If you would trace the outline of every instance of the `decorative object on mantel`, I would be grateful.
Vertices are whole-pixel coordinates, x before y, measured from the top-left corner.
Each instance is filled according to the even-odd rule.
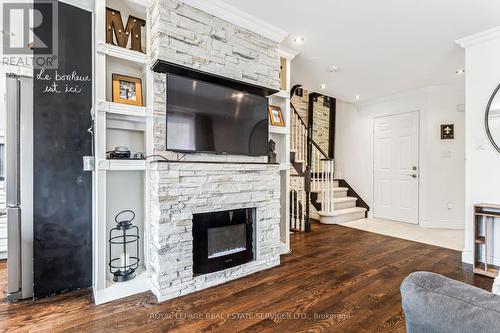
[[[142,50],[142,29],[145,25],[147,21],[133,16],[129,16],[127,22],[126,27],[124,28],[121,15],[119,11],[110,8],[106,8],[106,43],[126,48],[130,37],[131,39],[131,50],[132,50],[144,53]],[[117,44],[114,43],[114,37],[115,35]]]
[[[284,127],[286,126],[284,120],[283,114],[281,109],[279,106],[269,105],[268,111],[271,124],[271,125],[276,126]]]
[[[277,163],[277,157],[275,151],[276,147],[276,143],[273,139],[269,140],[269,148],[268,159],[268,163]]]
[[[454,138],[454,124],[442,124],[441,127],[441,140],[453,140]]]
[[[494,239],[493,235],[489,235],[488,232],[493,229],[488,225],[494,223],[500,219],[500,205],[490,204],[476,204],[473,208],[473,224],[472,228],[473,232],[473,273],[480,274],[494,278],[498,276],[499,272],[499,268],[498,267],[488,263],[488,251],[494,248],[494,244],[491,243]]]
[[[118,282],[126,282],[136,277],[136,271],[139,266],[139,230],[137,226],[132,225],[132,222],[135,218],[135,213],[131,210],[124,210],[116,215],[115,220],[117,226],[109,231],[109,265],[111,274],[113,274],[113,281]],[[118,257],[112,258],[113,249],[117,249],[115,253],[121,253]],[[130,214],[129,220],[125,218],[126,214]]]
[[[119,74],[112,74],[112,96],[113,102],[131,105],[139,106],[143,106],[142,91],[142,82],[140,78],[137,78]]]

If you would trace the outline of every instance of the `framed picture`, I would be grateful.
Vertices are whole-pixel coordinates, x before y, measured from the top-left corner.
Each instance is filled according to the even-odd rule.
[[[112,74],[112,85],[113,87],[112,92],[112,96],[113,102],[126,104],[138,106],[143,106],[142,93],[142,82],[140,78],[138,78],[117,74]]]
[[[271,125],[276,126],[285,127],[285,124],[283,114],[281,108],[277,106],[270,105],[268,109],[269,116]]]
[[[454,124],[445,124],[441,125],[441,140],[453,140],[454,138]]]

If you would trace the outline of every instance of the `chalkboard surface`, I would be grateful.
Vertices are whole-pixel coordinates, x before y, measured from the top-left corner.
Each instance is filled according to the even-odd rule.
[[[34,74],[34,297],[38,298],[69,290],[91,287],[92,281],[92,173],[82,171],[82,156],[91,155],[92,138],[88,130],[91,126],[92,88],[92,24],[91,13],[58,1],[58,63],[57,68],[36,68]],[[35,35],[42,36],[52,32],[35,30]],[[48,7],[38,7],[35,1],[35,7],[43,13]]]

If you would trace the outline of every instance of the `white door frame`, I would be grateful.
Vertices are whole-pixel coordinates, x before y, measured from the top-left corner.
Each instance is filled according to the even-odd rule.
[[[376,194],[375,184],[375,122],[376,119],[395,116],[413,113],[417,113],[418,118],[417,125],[418,126],[417,131],[418,136],[417,141],[417,154],[418,166],[416,171],[417,175],[417,187],[418,191],[417,196],[417,224],[414,225],[421,225],[420,203],[421,181],[422,172],[421,147],[421,127],[422,129],[421,123],[422,119],[420,110],[416,110],[412,111],[409,111],[389,114],[381,116],[377,116],[372,118],[372,180],[372,193],[373,217],[376,218],[375,205],[375,192]],[[395,222],[401,222],[400,220]]]

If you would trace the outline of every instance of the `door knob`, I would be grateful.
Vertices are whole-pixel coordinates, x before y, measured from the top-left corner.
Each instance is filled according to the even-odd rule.
[[[408,176],[409,176],[416,179],[417,178],[417,174],[408,174]]]

